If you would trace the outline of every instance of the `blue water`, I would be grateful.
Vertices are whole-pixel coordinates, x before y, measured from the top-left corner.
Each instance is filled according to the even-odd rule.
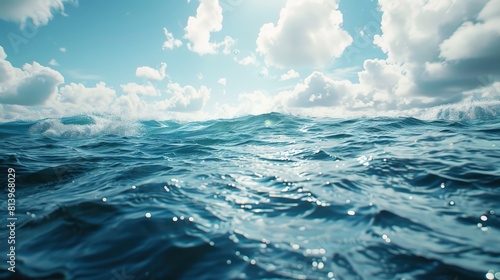
[[[471,113],[439,111],[433,118],[353,118],[347,119],[305,118],[275,113],[231,119],[184,123],[173,121],[133,121],[105,115],[90,115],[32,121],[0,123],[0,173],[7,181],[7,168],[14,168],[16,173],[16,273],[9,272],[6,260],[8,228],[2,227],[0,277],[6,279],[364,279],[486,279],[500,275],[500,118],[497,107]],[[2,182],[0,209],[7,217],[7,189]]]

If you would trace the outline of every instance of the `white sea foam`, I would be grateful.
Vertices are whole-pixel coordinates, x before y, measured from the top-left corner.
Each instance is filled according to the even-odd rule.
[[[478,119],[483,120],[495,119],[500,114],[500,101],[492,100],[490,101],[473,101],[463,102],[438,106],[426,109],[414,116],[419,119],[426,120],[440,120],[440,119],[453,121],[466,120],[474,120]]]
[[[76,138],[77,137],[89,137],[110,134],[114,135],[129,136],[136,135],[140,129],[140,125],[137,121],[131,120],[126,120],[112,116],[82,116],[63,119],[49,119],[43,120],[37,123],[30,128],[30,132],[34,134],[43,134],[47,136]]]

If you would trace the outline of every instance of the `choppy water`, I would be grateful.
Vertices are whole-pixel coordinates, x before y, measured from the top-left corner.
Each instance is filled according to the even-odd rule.
[[[16,170],[16,273],[7,272],[6,254],[8,230],[2,227],[2,257],[0,277],[12,279],[235,279],[475,279],[500,278],[500,125],[497,105],[466,111],[441,110],[420,118],[383,118],[327,119],[302,118],[276,113],[225,120],[183,123],[170,121],[126,121],[107,116],[77,116],[68,118],[0,123],[0,174],[7,180],[7,167]],[[2,182],[0,209],[7,216],[7,191]]]

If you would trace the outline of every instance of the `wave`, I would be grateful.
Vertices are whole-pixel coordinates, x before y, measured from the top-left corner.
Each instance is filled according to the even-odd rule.
[[[84,137],[89,137],[101,135],[108,135],[131,136],[136,135],[139,131],[140,126],[137,121],[124,119],[111,115],[103,115],[99,116],[93,115],[78,115],[80,116],[67,117],[59,119],[47,119],[39,121],[30,127],[29,132],[32,134],[42,134],[46,136],[71,138]]]
[[[490,121],[496,119],[500,114],[500,101],[491,101],[472,101],[438,106],[426,109],[419,109],[406,112],[393,113],[389,116],[378,116],[374,117],[347,115],[342,118],[327,117],[319,118],[274,112],[258,115],[249,115],[228,119],[220,119],[184,122],[177,120],[145,119],[109,114],[88,114],[57,118],[51,118],[34,121],[19,121],[0,123],[0,136],[5,137],[27,133],[37,135],[43,135],[49,137],[79,138],[109,135],[128,136],[136,136],[143,132],[159,135],[175,131],[177,139],[182,139],[186,137],[205,138],[207,144],[213,140],[212,134],[225,136],[220,139],[234,140],[234,135],[242,136],[242,132],[251,131],[246,137],[256,140],[250,133],[266,134],[289,130],[299,130],[304,133],[313,133],[319,128],[315,123],[322,122],[336,127],[347,126],[351,123],[358,126],[361,120],[371,121],[376,120],[384,122],[384,126],[371,128],[380,132],[389,128],[415,126],[422,125],[429,121],[448,121],[452,122],[469,121]],[[348,137],[348,133],[331,135],[331,137]],[[491,128],[496,131],[498,127]]]
[[[475,120],[491,120],[497,118],[500,114],[500,101],[495,101],[473,101],[463,102],[438,106],[427,109],[415,116],[416,118],[424,120],[447,120],[452,121]]]
[[[16,205],[20,223],[16,234],[20,241],[16,257],[17,279],[111,279],[123,274],[140,279],[280,279],[285,278],[306,279],[395,278],[418,279],[483,279],[488,270],[498,269],[500,218],[495,213],[499,198],[499,122],[494,119],[499,103],[491,102],[437,108],[423,117],[416,116],[338,119],[305,117],[276,113],[227,119],[191,122],[129,119],[111,115],[95,114],[0,124],[0,170],[16,169],[16,197],[29,202]],[[9,276],[6,262],[0,268],[0,278],[6,280]],[[7,208],[7,199],[0,200],[0,207]]]

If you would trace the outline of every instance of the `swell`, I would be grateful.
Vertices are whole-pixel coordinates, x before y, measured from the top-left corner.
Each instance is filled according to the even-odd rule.
[[[273,113],[227,120],[183,123],[151,120],[133,122],[130,133],[118,132],[128,126],[124,123],[113,125],[102,116],[44,120],[30,123],[0,124],[0,130],[8,136],[0,145],[0,169],[14,167],[19,175],[19,218],[19,277],[55,279],[111,279],[122,273],[140,279],[325,278],[347,279],[356,278],[470,279],[483,278],[487,270],[499,268],[497,202],[500,196],[498,188],[498,123],[482,120],[426,120],[415,118],[312,119]],[[1,200],[0,207],[6,209],[6,200]]]

